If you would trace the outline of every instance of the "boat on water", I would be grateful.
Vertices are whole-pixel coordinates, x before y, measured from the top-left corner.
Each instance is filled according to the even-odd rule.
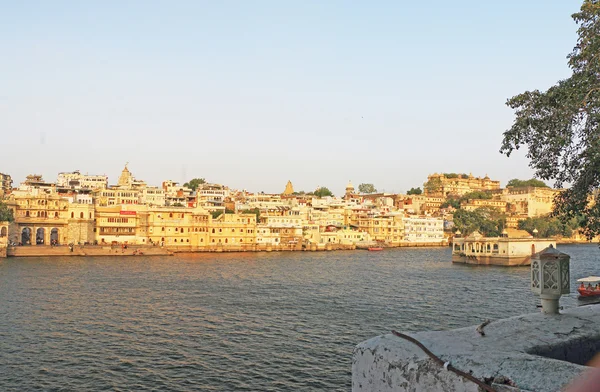
[[[381,251],[385,248],[381,247],[369,247],[368,250],[371,251]]]
[[[588,276],[590,277],[581,278],[576,281],[582,283],[578,288],[579,295],[582,297],[591,297],[600,296],[600,286],[597,284],[600,283],[600,277],[596,276]]]

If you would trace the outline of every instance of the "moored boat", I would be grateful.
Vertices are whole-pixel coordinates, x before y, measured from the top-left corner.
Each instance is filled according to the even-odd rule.
[[[600,281],[600,277],[595,276],[591,276],[587,277],[576,280],[582,284],[578,287],[578,292],[581,297],[591,297],[600,296],[600,287],[598,284]]]
[[[368,250],[371,251],[381,251],[384,249],[381,247],[369,247]]]

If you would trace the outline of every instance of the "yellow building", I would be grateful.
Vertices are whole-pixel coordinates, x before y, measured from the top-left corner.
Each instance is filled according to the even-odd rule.
[[[36,195],[26,194],[15,195],[12,199],[8,201],[8,205],[13,209],[15,221],[12,230],[9,234],[9,241],[24,245],[48,245],[52,243],[67,243],[69,239],[67,230],[69,218],[69,204],[67,200],[61,199],[57,194],[48,194],[41,192]]]
[[[358,210],[350,217],[351,225],[368,234],[371,240],[386,243],[391,246],[399,246],[404,238],[404,232],[403,215],[399,214],[387,215],[383,216],[375,215],[369,211]]]
[[[255,214],[221,214],[209,224],[209,248],[212,250],[251,250],[255,247],[257,223]]]
[[[472,211],[484,207],[489,207],[497,209],[501,212],[506,213],[507,211],[507,202],[502,200],[486,199],[470,199],[466,201],[461,203],[461,208],[468,211]]]
[[[514,214],[521,215],[528,217],[536,217],[546,215],[552,212],[554,198],[561,190],[543,187],[519,187],[517,188],[509,187],[495,193],[501,200],[510,205],[510,209]]]
[[[491,180],[487,175],[483,178],[475,177],[471,174],[467,176],[453,173],[436,173],[428,176],[428,183],[438,183],[440,188],[432,192],[424,191],[428,195],[439,195],[443,197],[454,196],[461,196],[467,193],[478,191],[488,191],[500,189],[500,181]]]

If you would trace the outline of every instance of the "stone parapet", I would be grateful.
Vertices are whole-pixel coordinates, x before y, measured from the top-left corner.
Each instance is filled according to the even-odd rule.
[[[566,310],[559,315],[530,314],[494,321],[483,328],[484,336],[477,332],[477,326],[445,331],[408,333],[443,361],[489,384],[495,381],[506,385],[494,385],[494,390],[549,391],[559,391],[575,377],[588,368],[585,366],[600,349],[600,305],[591,305]],[[387,334],[362,342],[354,350],[352,370],[352,392],[379,391],[478,391],[478,386],[471,381],[445,369],[439,365],[415,344],[392,334]]]

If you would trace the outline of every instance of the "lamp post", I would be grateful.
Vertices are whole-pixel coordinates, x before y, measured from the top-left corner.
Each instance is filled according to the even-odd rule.
[[[531,290],[540,296],[542,307],[542,313],[549,314],[558,314],[559,306],[559,299],[562,294],[568,294],[570,291],[570,273],[569,269],[570,261],[570,256],[558,251],[552,245],[531,258]]]
[[[537,228],[533,228],[535,229],[532,231],[534,238],[537,238],[538,231]]]

